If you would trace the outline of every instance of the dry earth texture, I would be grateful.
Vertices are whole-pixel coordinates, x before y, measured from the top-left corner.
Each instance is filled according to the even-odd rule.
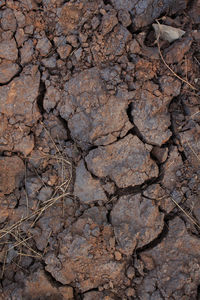
[[[199,98],[200,66],[200,0],[72,0],[1,0],[0,5],[0,300],[121,300],[195,300],[200,299],[200,104]],[[162,40],[158,33],[156,38],[152,24],[171,26],[185,31],[183,36],[174,41]]]

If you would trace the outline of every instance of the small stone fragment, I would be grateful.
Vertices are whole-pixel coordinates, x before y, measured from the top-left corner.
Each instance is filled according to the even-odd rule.
[[[132,36],[128,30],[120,24],[116,25],[111,34],[110,34],[103,50],[104,51],[104,55],[108,56],[109,55],[117,55],[115,56],[121,55],[124,53],[126,44],[130,41]]]
[[[25,171],[24,163],[23,162],[20,158],[16,156],[11,156],[13,157],[0,157],[0,193],[6,194],[10,194],[16,187],[19,187],[24,177]]]
[[[34,26],[33,25],[29,25],[25,27],[24,30],[25,33],[30,35],[33,34],[34,30]]]
[[[16,32],[15,37],[18,47],[21,47],[23,44],[28,38],[27,34],[25,34],[23,29],[22,28],[18,28]]]
[[[77,61],[80,61],[83,51],[82,48],[77,49],[74,53],[74,57],[75,56]]]
[[[148,198],[155,201],[159,207],[163,210],[168,213],[172,210],[174,209],[175,205],[172,200],[170,196],[165,190],[166,189],[162,188],[159,184],[151,184],[143,193],[143,195]]]
[[[129,279],[133,279],[135,275],[135,269],[131,266],[129,267],[128,268],[126,272],[126,274]]]
[[[135,54],[142,52],[141,51],[139,44],[136,40],[137,39],[133,39],[129,44],[129,49],[130,53]]]
[[[146,141],[148,143],[160,146],[168,140],[172,134],[169,128],[170,124],[171,124],[170,120],[170,116],[168,112],[168,108],[167,107],[169,103],[171,98],[167,97],[168,96],[162,97],[156,97],[153,93],[146,90],[142,90],[139,99],[133,102],[132,103],[132,111],[131,113],[133,117],[133,123],[138,127],[139,131],[143,137]]]
[[[39,193],[37,197],[40,201],[45,201],[50,199],[53,192],[53,189],[50,187],[46,186],[42,188]]]
[[[79,44],[77,35],[69,35],[66,37],[66,41],[70,44],[75,48],[78,47]]]
[[[131,18],[129,12],[126,10],[119,10],[118,13],[118,19],[121,24],[125,27],[126,27],[130,26],[132,21],[131,22]]]
[[[167,159],[168,153],[168,148],[161,148],[156,146],[152,148],[151,154],[159,161],[157,162],[162,163]]]
[[[61,59],[66,59],[70,54],[72,50],[72,46],[68,44],[66,45],[62,45],[57,48],[57,51],[60,56]]]
[[[137,137],[129,134],[129,135],[122,139],[117,142],[110,145],[98,148],[90,151],[90,153],[86,156],[86,160],[88,168],[92,173],[99,177],[104,177],[108,176],[112,180],[114,180],[118,187],[122,188],[142,184],[146,180],[157,176],[158,172],[157,165],[151,160],[150,155],[145,146]]]
[[[52,57],[44,58],[42,60],[42,64],[47,68],[52,69],[56,68],[56,61],[57,63],[56,58],[55,56],[50,56]]]
[[[21,62],[23,64],[29,63],[32,60],[34,51],[33,43],[34,42],[30,39],[26,41],[23,46],[20,50]]]
[[[23,137],[21,141],[14,146],[14,151],[18,151],[22,153],[24,156],[25,157],[30,154],[34,147],[34,139],[33,135],[28,135],[24,137]]]
[[[126,288],[126,293],[127,297],[134,297],[135,295],[135,290],[132,288],[128,288],[127,290]]]
[[[44,37],[40,39],[39,38],[37,45],[36,44],[36,49],[40,52],[41,56],[47,56],[45,55],[49,54],[50,50],[52,46],[49,40],[45,37]]]
[[[17,60],[18,56],[18,52],[16,43],[14,39],[14,38],[10,40],[5,40],[1,42],[0,43],[0,58],[4,58],[8,60],[13,61]]]
[[[100,21],[98,17],[96,16],[95,15],[91,21],[91,23],[93,30],[96,30],[100,23]]]
[[[73,300],[74,298],[73,288],[69,286],[61,286],[63,287],[59,287],[58,289],[62,296],[63,296],[63,300]]]
[[[12,10],[8,8],[4,10],[3,10],[1,18],[1,25],[3,30],[8,31],[6,30],[11,30],[13,33],[16,29],[16,19],[14,14]]]
[[[121,260],[122,256],[120,252],[119,251],[115,251],[114,256],[115,254],[115,258],[117,261]]]
[[[73,3],[66,3],[62,8],[59,20],[60,25],[62,26],[63,32],[68,33],[74,30],[77,26],[81,18],[82,13],[82,9],[83,5],[82,4],[78,5],[74,5]]]
[[[173,147],[170,152],[168,160],[165,163],[163,167],[164,168],[163,171],[164,176],[162,180],[162,186],[166,188],[168,188],[166,189],[172,192],[175,187],[177,182],[177,178],[176,173],[182,165],[182,160],[181,156],[178,151],[176,147]]]
[[[160,213],[157,206],[152,201],[142,197],[142,196],[138,194],[134,196],[124,196],[120,197],[118,201],[114,206],[111,212],[111,222],[114,228],[115,235],[120,247],[121,252],[127,255],[131,255],[136,247],[141,247],[151,242],[162,231],[164,224],[163,219],[164,215]]]
[[[168,96],[172,96],[175,97],[179,95],[180,94],[181,86],[181,82],[177,79],[171,76],[163,75],[159,80],[161,88],[164,94]]]
[[[7,60],[3,60],[0,64],[0,83],[5,83],[9,81],[11,79],[18,73],[20,69],[18,64],[12,62]]]
[[[95,179],[93,179],[91,175],[86,169],[84,165],[84,161],[82,159],[76,169],[76,178],[75,182],[74,191],[75,196],[79,197],[80,201],[83,203],[92,203],[92,202],[100,200],[104,201],[108,200],[103,189],[100,184],[99,180]]]
[[[167,48],[165,52],[166,54],[165,58],[166,62],[166,63],[171,64],[178,63],[182,61],[184,56],[190,49],[193,39],[190,37],[184,37],[186,38],[182,38],[179,42],[179,40],[175,42],[168,48]]]
[[[46,91],[45,96],[43,102],[43,106],[45,110],[49,113],[51,109],[53,109],[59,101],[60,99],[60,94],[58,90],[52,86],[49,86]]]
[[[19,28],[23,28],[25,26],[26,22],[25,16],[22,12],[18,10],[14,10],[14,14],[17,21],[17,27]]]
[[[115,15],[113,14],[104,14],[102,19],[101,26],[100,25],[101,32],[103,36],[110,32],[113,28],[118,22],[118,21]]]

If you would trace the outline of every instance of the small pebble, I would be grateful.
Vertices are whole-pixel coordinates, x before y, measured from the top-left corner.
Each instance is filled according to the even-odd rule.
[[[115,258],[117,261],[121,260],[122,256],[120,252],[119,251],[115,251],[114,256],[115,254]]]

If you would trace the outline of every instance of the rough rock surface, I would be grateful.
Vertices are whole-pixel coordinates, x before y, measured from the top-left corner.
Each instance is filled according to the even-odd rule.
[[[31,66],[27,66],[18,78],[14,78],[12,82],[9,83],[9,85],[0,87],[1,99],[1,103],[0,112],[10,118],[13,117],[18,121],[19,120],[24,122],[30,125],[39,117],[39,113],[36,101],[38,93],[40,80],[40,74],[37,67]]]
[[[10,39],[12,40],[5,40],[0,43],[0,58],[3,58],[8,60],[13,61],[17,60],[18,56],[18,52],[16,43],[14,39]]]
[[[150,0],[144,0],[140,1],[136,0],[111,0],[111,3],[118,9],[128,9],[133,17],[133,22],[135,29],[142,27],[143,27],[149,24],[155,19],[167,12],[172,14],[176,13],[179,9],[185,9],[186,7],[187,1],[179,0],[177,1],[175,5],[174,1],[170,0],[163,0],[162,3],[157,0],[156,1]]]
[[[180,299],[185,297],[185,299],[195,299],[196,295],[196,288],[192,282],[198,280],[200,276],[199,271],[199,262],[198,258],[199,256],[198,251],[200,244],[199,239],[189,234],[186,229],[183,221],[177,217],[173,220],[169,221],[169,231],[167,237],[163,239],[163,241],[153,249],[145,251],[141,254],[141,258],[144,263],[144,266],[149,270],[149,274],[141,284],[138,295],[140,300],[146,298],[150,294],[156,293],[155,284],[159,288],[160,296],[162,295],[166,298],[172,297],[176,299]]]
[[[128,108],[128,101],[126,97],[125,99],[111,95],[106,91],[106,87],[102,77],[107,75],[108,71],[111,78],[113,77],[117,82],[120,70],[117,68],[113,68],[102,70],[102,71],[96,68],[93,68],[88,70],[84,71],[67,82],[65,86],[65,92],[63,96],[64,100],[59,108],[60,114],[68,123],[71,134],[73,137],[81,147],[86,148],[90,145],[105,145],[117,140],[117,136],[123,137],[132,126],[126,113],[126,109]]]
[[[116,286],[122,279],[123,270],[124,266],[124,262],[116,262],[114,259],[114,237],[112,229],[110,225],[106,223],[105,210],[96,208],[94,213],[92,208],[82,216],[78,221],[74,223],[71,229],[70,228],[71,233],[67,230],[63,231],[59,236],[60,244],[60,249],[57,257],[53,254],[49,253],[44,261],[47,264],[46,269],[58,281],[65,285],[73,282],[81,291],[87,291],[105,283],[105,282],[110,281]]]
[[[19,187],[21,182],[23,179],[25,170],[23,161],[18,157],[16,156],[12,156],[14,157],[1,157],[0,160],[0,172],[1,176],[0,185],[0,193],[6,194],[10,194],[14,189]],[[8,183],[8,179],[9,177],[9,181]]]
[[[100,200],[105,201],[108,199],[107,198],[99,180],[95,179],[93,179],[91,175],[86,169],[83,161],[82,159],[76,169],[76,178],[74,186],[74,194],[81,200],[79,201],[86,204],[91,203]]]
[[[89,170],[95,175],[101,178],[109,176],[108,177],[116,183],[118,187],[124,188],[125,187],[143,184],[147,180],[158,176],[158,170],[157,166],[154,161],[150,158],[150,154],[151,146],[146,147],[136,136],[128,135],[120,141],[107,146],[102,146],[90,151],[90,152],[86,158],[86,162]]]
[[[3,60],[0,65],[0,83],[4,84],[5,83],[9,81],[17,74],[20,69],[18,65],[18,64],[10,62],[12,61]]]
[[[120,197],[117,203],[112,210],[111,217],[111,222],[114,228],[116,238],[119,243],[120,250],[127,255],[131,255],[135,248],[139,248],[149,243],[159,235],[163,228],[163,214],[159,212],[158,207],[151,200],[143,198],[139,195],[133,196],[126,196]]]
[[[30,128],[40,117],[40,113],[37,104],[37,97],[39,89],[40,79],[40,74],[37,67],[31,66],[27,66],[20,75],[19,77],[13,79],[8,85],[0,86],[1,101],[0,112],[0,117],[2,121],[2,124],[0,132],[0,147],[1,151],[7,150],[11,150],[18,151],[22,153],[26,156],[32,151],[34,144],[33,137],[30,133]]]
[[[164,76],[160,78],[161,88],[164,91],[161,95],[158,85],[153,84],[153,82],[149,82],[147,85],[145,84],[143,89],[135,96],[135,100],[132,104],[132,109],[131,113],[133,118],[133,123],[136,125],[145,141],[150,144],[152,144],[160,146],[165,143],[169,139],[172,134],[169,128],[171,124],[170,117],[168,113],[168,106],[172,98],[173,97],[179,95],[180,91],[181,83],[170,76]]]

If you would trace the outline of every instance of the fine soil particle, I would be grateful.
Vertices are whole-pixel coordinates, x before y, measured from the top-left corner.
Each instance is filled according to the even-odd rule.
[[[200,298],[199,288],[200,208],[199,200],[200,190],[200,119],[199,84],[200,80],[199,25],[200,8],[199,1],[173,0],[86,0],[54,1],[34,0],[13,1],[0,1],[0,300],[28,300],[32,299],[67,300],[116,300],[156,300],[191,300]],[[173,42],[160,39],[158,46],[152,25],[158,21],[162,24],[183,30],[184,35]]]

